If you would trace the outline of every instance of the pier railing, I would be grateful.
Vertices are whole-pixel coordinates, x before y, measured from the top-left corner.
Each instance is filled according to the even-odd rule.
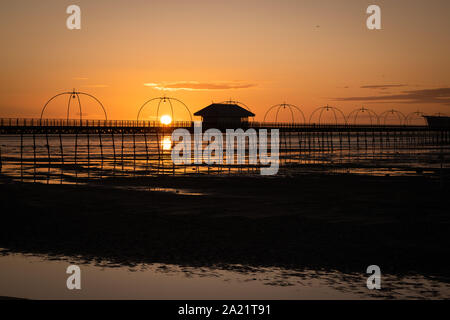
[[[0,127],[190,127],[193,123],[189,121],[177,121],[167,125],[162,125],[160,121],[134,120],[93,120],[85,119],[87,120],[71,119],[47,119],[25,118],[0,118]]]
[[[186,128],[193,127],[193,121],[175,121],[167,125],[163,125],[160,121],[144,120],[101,120],[87,119],[83,120],[75,119],[49,119],[27,118],[0,118],[0,127],[108,127],[112,128],[117,127],[140,128],[150,127],[151,128],[158,128],[162,127],[169,128]],[[389,124],[382,125],[378,124],[321,124],[313,123],[309,124],[301,123],[273,122],[261,122],[253,121],[251,122],[243,122],[237,126],[236,123],[222,123],[215,125],[221,128],[233,128],[237,127],[248,128],[263,128],[296,129],[330,129],[332,130],[349,128],[356,129],[379,128],[394,129],[396,128],[423,129],[428,127],[423,125]],[[214,124],[204,124],[204,126],[209,126],[214,127]]]

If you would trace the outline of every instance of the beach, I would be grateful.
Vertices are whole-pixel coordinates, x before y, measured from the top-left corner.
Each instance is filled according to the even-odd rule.
[[[449,266],[446,258],[450,252],[450,224],[448,184],[432,177],[418,176],[381,177],[350,175],[306,174],[306,175],[265,177],[257,176],[217,176],[118,178],[105,179],[81,185],[52,185],[19,183],[4,179],[0,185],[2,225],[0,246],[10,252],[73,256],[85,261],[105,261],[132,266],[139,263],[162,263],[189,266],[213,266],[227,269],[231,265],[254,267],[281,267],[293,269],[337,270],[344,272],[364,272],[369,265],[379,265],[382,271],[394,274],[419,274],[449,279]]]

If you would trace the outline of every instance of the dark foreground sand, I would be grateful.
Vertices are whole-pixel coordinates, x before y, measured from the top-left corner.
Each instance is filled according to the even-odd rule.
[[[426,275],[450,276],[448,257],[450,253],[450,193],[448,187],[442,188],[438,180],[422,177],[382,177],[323,175],[307,175],[292,177],[166,177],[102,181],[101,185],[80,186],[23,184],[4,181],[0,186],[0,207],[1,223],[0,246],[15,252],[73,255],[81,255],[87,260],[99,259],[126,264],[159,262],[194,266],[240,264],[255,266],[277,266],[293,268],[321,268],[363,272],[371,264],[378,264],[385,271],[399,274],[417,272]],[[116,187],[125,185],[177,188],[181,193],[154,192],[120,189]],[[202,196],[182,195],[182,189],[188,189],[207,194]]]

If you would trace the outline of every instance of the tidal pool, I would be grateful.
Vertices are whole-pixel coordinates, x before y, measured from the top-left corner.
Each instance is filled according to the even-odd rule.
[[[427,278],[420,275],[402,277],[391,275],[382,275],[382,290],[369,290],[366,286],[367,274],[348,274],[331,270],[292,270],[277,268],[257,268],[239,265],[232,265],[217,267],[198,267],[158,264],[142,264],[127,266],[105,262],[87,262],[80,257],[52,257],[41,255],[3,253],[0,257],[0,296],[33,299],[197,299],[289,299],[441,299],[450,298],[450,284],[442,279]],[[67,279],[70,275],[65,272],[70,264],[77,264],[81,270],[81,290],[68,290],[66,284]]]

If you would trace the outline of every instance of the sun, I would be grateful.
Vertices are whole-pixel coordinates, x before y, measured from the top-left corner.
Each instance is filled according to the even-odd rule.
[[[172,117],[168,115],[163,115],[162,117],[161,115],[160,122],[164,125],[168,125],[172,123]]]

